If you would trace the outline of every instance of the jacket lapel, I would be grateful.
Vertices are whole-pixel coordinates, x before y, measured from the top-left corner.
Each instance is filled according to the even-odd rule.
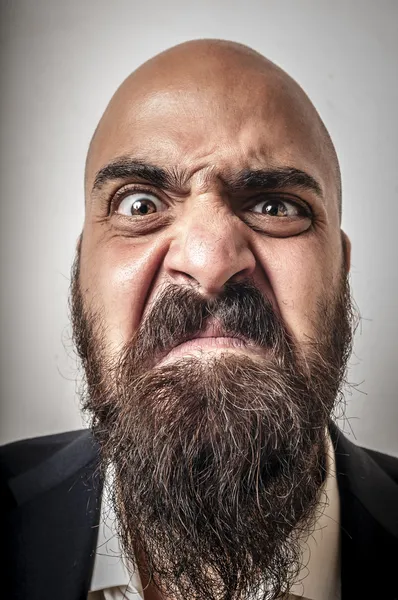
[[[352,600],[352,598],[380,598],[391,600],[398,598],[398,584],[394,574],[398,564],[398,486],[363,449],[355,445],[345,438],[336,426],[331,424],[330,431],[335,449],[337,476],[340,497],[341,515],[341,566],[342,600]]]
[[[98,464],[98,453],[89,431],[83,431],[75,440],[36,467],[12,479],[9,484],[17,505],[8,518],[5,534],[6,545],[6,568],[12,591],[8,597],[17,600],[86,600],[92,573],[100,512],[102,485]],[[342,541],[341,546],[342,600],[357,598],[382,598],[386,600],[398,599],[398,585],[395,574],[398,563],[398,486],[365,451],[348,441],[334,424],[330,424],[330,432],[335,450],[337,475],[340,496]]]
[[[8,573],[13,591],[10,598],[36,600],[85,600],[90,582],[97,536],[102,483],[99,473],[96,449],[89,431],[83,431],[78,438],[38,466],[11,480],[9,484],[18,505],[12,512],[6,525],[10,528],[8,539],[11,546],[9,553],[11,558]]]

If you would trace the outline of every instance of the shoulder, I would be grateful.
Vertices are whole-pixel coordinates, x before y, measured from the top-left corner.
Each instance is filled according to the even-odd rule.
[[[385,473],[398,484],[398,457],[382,453],[378,451],[362,447],[362,450],[366,452],[368,456],[370,456]]]
[[[83,436],[90,435],[89,431],[84,429],[20,440],[1,446],[0,447],[0,465],[2,476],[7,478],[16,476],[38,465],[49,458],[60,450],[66,447]]]
[[[2,590],[5,589],[7,598],[49,598],[54,596],[50,590],[57,588],[57,598],[81,598],[92,568],[92,551],[95,547],[100,513],[102,486],[101,472],[97,467],[98,450],[89,429],[21,440],[0,447],[0,503],[2,507],[1,521],[7,548],[4,576],[2,580]],[[12,593],[7,595],[9,589]]]
[[[90,430],[83,429],[74,431],[17,441],[0,447],[0,496],[2,504],[10,511],[16,505],[23,503],[28,499],[54,488],[64,481],[80,472],[84,471],[89,464],[96,463],[99,455]]]
[[[334,422],[330,421],[329,426],[329,432],[333,443],[338,471],[344,475],[344,479],[362,479],[370,479],[374,476],[380,480],[381,474],[390,481],[391,485],[398,484],[398,457],[393,456],[382,452],[358,445],[349,439],[343,431]]]

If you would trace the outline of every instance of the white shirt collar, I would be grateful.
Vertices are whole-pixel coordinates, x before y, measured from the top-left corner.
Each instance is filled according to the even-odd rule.
[[[138,570],[134,567],[127,567],[127,561],[122,554],[120,540],[117,533],[116,526],[116,517],[110,499],[109,492],[110,482],[113,476],[112,472],[108,470],[102,496],[100,516],[96,552],[90,588],[90,592],[109,590],[115,588],[115,593],[111,596],[118,600],[117,592],[117,588],[120,588],[120,599],[124,598],[138,600],[143,600],[143,591],[140,576]]]
[[[321,503],[326,506],[316,523],[314,532],[303,545],[303,565],[296,583],[290,593],[308,600],[340,600],[340,505],[336,474],[334,449],[328,433],[327,438],[327,478],[322,493]],[[125,560],[122,556],[121,548],[115,525],[115,516],[108,495],[108,485],[105,485],[102,500],[96,554],[90,588],[90,592],[102,590],[105,597],[111,597],[116,600],[124,598],[128,600],[143,600],[143,591],[138,569],[131,567],[127,568]]]
[[[303,566],[301,570],[296,584],[291,588],[291,593],[309,600],[339,600],[341,596],[340,557],[340,500],[336,475],[335,452],[328,432],[326,437],[327,451],[327,477],[321,495],[320,504],[325,506],[316,522],[314,531],[302,546],[303,557],[302,562]]]

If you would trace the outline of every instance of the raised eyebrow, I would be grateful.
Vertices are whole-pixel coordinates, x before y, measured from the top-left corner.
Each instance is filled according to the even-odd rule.
[[[158,185],[163,185],[166,178],[165,172],[162,168],[154,166],[139,160],[135,160],[122,157],[113,161],[98,171],[95,177],[92,190],[93,192],[102,188],[107,182],[119,179],[127,179],[134,176],[140,177]]]
[[[125,157],[121,157],[113,161],[99,170],[96,175],[93,183],[92,192],[99,190],[108,182],[119,179],[129,179],[133,177],[138,177],[156,186],[166,189],[175,189],[184,186],[184,181],[183,174],[179,174],[174,170],[165,169],[148,163],[139,159],[133,159]]]

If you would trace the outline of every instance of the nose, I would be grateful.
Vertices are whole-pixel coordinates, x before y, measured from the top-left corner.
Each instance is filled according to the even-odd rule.
[[[225,207],[209,207],[209,202],[193,211],[179,224],[164,260],[164,267],[169,277],[174,283],[196,285],[200,293],[211,297],[220,293],[227,282],[242,280],[251,276],[255,268],[255,258],[249,246],[247,228],[238,216]]]

